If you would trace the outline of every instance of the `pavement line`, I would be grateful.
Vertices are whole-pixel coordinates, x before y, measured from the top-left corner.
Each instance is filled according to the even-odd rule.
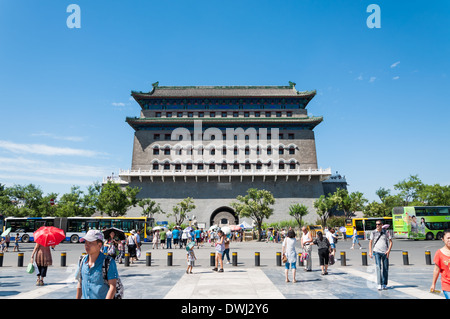
[[[283,295],[262,270],[255,268],[237,268],[232,270],[228,269],[221,273],[210,271],[195,272],[195,268],[193,274],[184,274],[181,278],[164,297],[164,299],[259,299],[286,299]]]
[[[403,284],[389,279],[389,283],[388,286],[394,286],[396,291],[399,291],[408,295],[421,299],[443,299],[444,297],[440,295],[434,294],[427,291],[424,291],[420,289],[412,287],[407,287]],[[377,283],[376,271],[374,267],[370,267],[375,271],[364,272],[357,270],[353,268],[339,268],[348,273],[365,279],[373,283],[375,288]]]
[[[75,284],[76,282],[74,275],[70,276],[66,279],[49,285],[42,286],[38,286],[34,289],[30,291],[21,293],[10,297],[7,299],[36,299],[39,297],[41,297],[46,294],[51,293],[60,289],[67,287],[67,284]],[[75,297],[76,292],[74,290],[74,299]]]

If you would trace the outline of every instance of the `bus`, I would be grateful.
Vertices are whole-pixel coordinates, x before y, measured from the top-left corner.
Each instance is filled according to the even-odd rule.
[[[394,238],[415,239],[424,239],[428,240],[437,239],[442,239],[444,230],[450,229],[450,206],[406,206],[402,207],[393,207],[392,214],[394,222]]]
[[[26,243],[34,241],[33,233],[39,228],[43,226],[53,226],[64,230],[66,236],[65,240],[74,243],[80,242],[80,238],[84,236],[89,229],[101,229],[113,227],[123,230],[128,236],[132,229],[140,231],[141,240],[145,242],[149,241],[148,238],[151,229],[155,223],[153,218],[141,217],[7,217],[5,220],[4,230],[11,228],[11,240],[14,240],[17,233],[21,236],[21,241]]]
[[[356,226],[357,233],[357,237],[363,239],[368,239],[372,231],[376,230],[376,221],[381,219],[384,225],[388,224],[390,226],[387,230],[391,232],[391,236],[393,231],[392,223],[393,217],[372,217],[370,218],[349,218],[345,220],[345,225],[346,231],[345,233],[347,237],[353,237],[353,226]]]

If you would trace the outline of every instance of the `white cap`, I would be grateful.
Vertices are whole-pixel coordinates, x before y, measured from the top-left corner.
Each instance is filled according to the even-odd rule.
[[[98,240],[104,241],[104,236],[102,232],[99,230],[89,230],[86,234],[86,235],[81,238],[87,241],[92,242]]]

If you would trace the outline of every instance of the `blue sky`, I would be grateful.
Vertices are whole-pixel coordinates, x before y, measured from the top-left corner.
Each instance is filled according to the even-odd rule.
[[[130,90],[149,91],[153,82],[159,81],[161,85],[285,85],[292,80],[299,91],[317,89],[317,95],[308,106],[309,115],[324,116],[324,120],[315,130],[319,166],[337,171],[346,176],[350,191],[362,191],[369,200],[376,199],[375,191],[380,187],[393,189],[393,184],[415,173],[427,184],[450,184],[449,158],[450,20],[450,1],[349,1],[201,0],[146,1],[90,0],[0,0],[0,183],[8,185],[34,183],[47,192],[66,193],[73,184],[84,188],[114,172],[131,167],[133,131],[125,122],[125,116],[139,116],[140,107],[130,97]],[[81,7],[81,29],[71,29],[66,26],[67,8],[73,2]],[[373,3],[379,5],[381,12],[381,29],[369,29],[366,23],[368,6]]]

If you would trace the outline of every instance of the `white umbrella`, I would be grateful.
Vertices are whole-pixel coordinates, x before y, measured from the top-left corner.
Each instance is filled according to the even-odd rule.
[[[231,230],[230,227],[226,226],[222,227],[221,230],[225,233],[223,234],[227,235],[231,234]]]
[[[0,236],[2,237],[6,237],[10,232],[11,231],[11,227],[10,227],[4,231]]]
[[[245,221],[239,225],[241,228],[246,229],[250,229],[254,228],[250,225]]]
[[[153,230],[167,230],[168,228],[164,226],[157,226],[152,229]]]
[[[214,225],[210,227],[209,230],[210,231],[215,231],[219,229],[220,228],[216,225]]]

